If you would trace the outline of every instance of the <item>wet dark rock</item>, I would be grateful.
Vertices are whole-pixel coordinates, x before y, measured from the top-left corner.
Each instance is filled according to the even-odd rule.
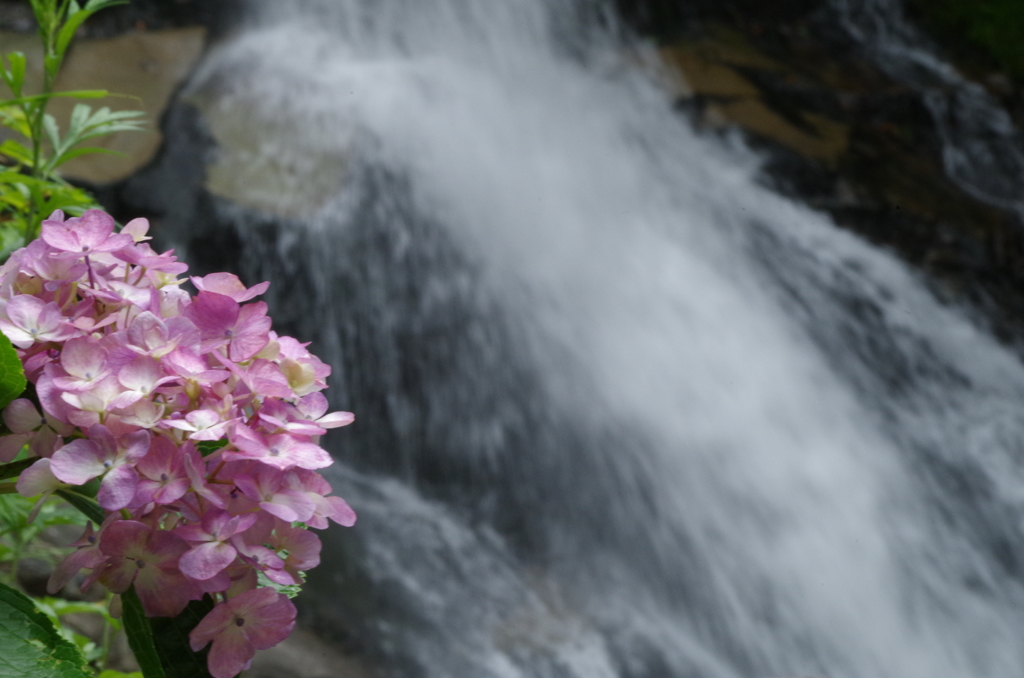
[[[944,169],[942,140],[919,94],[896,82],[867,60],[818,2],[749,3],[645,2],[626,12],[638,28],[661,41],[666,60],[680,71],[687,85],[676,104],[680,112],[708,130],[737,129],[765,155],[762,182],[831,215],[835,222],[894,252],[909,263],[925,271],[938,297],[967,309],[1001,338],[1024,351],[1024,229],[1017,214],[981,202],[951,181]],[[963,68],[1003,101],[1020,125],[1024,120],[1024,98],[1012,77],[967,63]]]
[[[132,30],[148,30],[195,26],[205,26],[215,35],[220,35],[236,22],[242,7],[242,0],[133,0],[129,3],[101,11],[88,20],[79,31],[78,36],[86,38],[107,38]],[[35,23],[30,6],[29,0],[0,0],[0,29],[21,32],[34,32]]]

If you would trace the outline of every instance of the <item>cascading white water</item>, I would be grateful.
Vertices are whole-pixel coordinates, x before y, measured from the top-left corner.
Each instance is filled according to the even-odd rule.
[[[249,27],[211,53],[185,93],[225,115],[260,119],[273,134],[261,139],[247,165],[300,168],[315,182],[344,162],[338,193],[282,233],[275,255],[246,244],[249,271],[312,271],[313,287],[305,298],[277,296],[275,315],[297,308],[295,321],[338,368],[335,384],[364,427],[390,427],[393,449],[372,450],[336,436],[341,467],[331,479],[362,515],[355,536],[339,535],[345,560],[326,561],[308,605],[320,626],[340,619],[369,652],[404,676],[779,677],[1006,678],[1024,666],[1021,523],[1024,368],[957,313],[941,308],[902,263],[834,227],[828,219],[755,185],[756,158],[695,133],[676,115],[642,61],[571,0],[296,0],[261,3]],[[396,384],[374,404],[356,382]],[[291,284],[280,272],[272,290]],[[247,214],[224,214],[246,226]]]

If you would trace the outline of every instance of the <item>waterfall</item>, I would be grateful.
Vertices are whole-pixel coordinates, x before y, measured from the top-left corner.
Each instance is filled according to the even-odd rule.
[[[269,297],[274,318],[333,364],[334,404],[356,411],[357,423],[329,437],[337,462],[328,477],[361,515],[356,528],[327,532],[324,559],[300,599],[306,623],[376,663],[384,675],[466,678],[797,678],[1006,678],[1024,666],[1023,515],[1024,372],[1019,361],[957,311],[937,304],[915,271],[813,212],[756,184],[759,160],[737,141],[699,134],[672,110],[649,51],[623,33],[600,3],[569,0],[270,0],[254,4],[246,26],[210,53],[181,96],[201,108],[215,137],[234,137],[234,157],[222,148],[210,180],[223,191],[248,196],[275,215],[218,202],[209,208],[241,233],[236,255],[244,274],[273,281]],[[186,258],[191,227],[178,222],[179,253]]]

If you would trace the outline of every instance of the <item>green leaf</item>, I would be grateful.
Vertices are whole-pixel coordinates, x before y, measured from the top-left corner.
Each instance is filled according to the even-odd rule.
[[[181,614],[173,618],[150,618],[157,651],[166,673],[166,678],[211,678],[207,666],[208,648],[198,652],[193,652],[189,644],[188,635],[195,627],[214,607],[214,601],[208,595],[199,601],[192,601]]]
[[[132,586],[121,595],[122,601],[124,627],[129,644],[145,678],[169,678],[164,670],[155,644],[150,621],[145,614],[137,594]],[[190,654],[191,649],[186,647]]]
[[[229,441],[226,439],[220,439],[215,441],[201,441],[196,444],[197,449],[198,449],[203,457],[206,457],[221,449],[227,445]]]
[[[262,571],[258,571],[257,575],[259,587],[270,587],[279,593],[287,596],[288,598],[293,599],[301,593],[302,588],[302,584],[292,585],[286,585],[275,582],[267,577]],[[303,583],[306,581],[306,572],[298,572]]]
[[[10,478],[14,478],[19,476],[21,472],[36,462],[39,458],[31,458],[0,465],[0,480],[5,480]]]
[[[51,143],[55,149],[59,149],[61,145],[61,141],[60,137],[59,128],[55,118],[49,114],[45,114],[43,118],[43,126]]]
[[[84,660],[76,647],[61,636],[47,617],[36,609],[32,601],[15,589],[0,583],[0,649],[0,674],[6,678],[89,678],[89,674],[83,671]]]
[[[52,163],[55,167],[80,156],[91,154],[102,154],[126,157],[126,153],[110,149],[99,147],[79,147],[81,148],[72,149],[58,156]]]
[[[66,91],[22,97],[0,101],[0,108],[14,106],[19,106],[25,103],[32,103],[45,101],[51,98],[60,97],[82,98],[86,99],[110,97],[110,93],[106,90],[75,90],[73,91]]]
[[[77,7],[73,6],[72,11],[63,27],[59,30],[56,43],[56,53],[62,57],[63,56],[75,33],[81,25],[93,12],[79,10],[74,11]]]
[[[6,139],[0,146],[0,154],[5,155],[20,164],[31,168],[33,162],[31,150],[26,147],[14,139]]]
[[[15,97],[20,97],[26,70],[26,59],[25,54],[19,51],[15,51],[7,54],[7,59],[10,65],[10,70],[3,70],[2,75],[4,80]]]
[[[14,347],[6,336],[0,333],[0,408],[6,407],[12,401],[20,396],[25,390],[27,383],[24,372],[24,368]]]
[[[97,525],[101,525],[106,518],[106,512],[96,501],[77,492],[67,489],[56,490],[56,494],[80,511]]]

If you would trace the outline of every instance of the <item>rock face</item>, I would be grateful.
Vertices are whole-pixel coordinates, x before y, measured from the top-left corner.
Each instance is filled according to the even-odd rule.
[[[162,142],[159,126],[161,117],[172,96],[196,64],[205,44],[207,30],[200,26],[154,30],[135,30],[113,37],[78,40],[73,44],[56,85],[58,91],[90,89],[105,89],[119,96],[79,101],[68,98],[54,99],[49,108],[61,129],[66,129],[73,107],[81,102],[94,108],[108,107],[114,110],[144,110],[149,129],[145,132],[125,132],[94,140],[90,145],[104,148],[118,155],[94,154],[73,159],[62,167],[62,174],[70,179],[95,184],[106,184],[126,178],[152,160]],[[28,92],[37,91],[42,77],[39,70],[42,60],[41,48],[35,35],[0,31],[0,47],[4,52],[18,50],[25,52],[32,68],[26,86]]]
[[[998,336],[1018,347],[1024,346],[1024,276],[1024,235],[1017,214],[985,204],[955,185],[945,174],[940,135],[919,96],[870,64],[825,10],[822,2],[807,0],[763,4],[741,0],[679,2],[650,0],[630,5],[626,14],[658,41],[665,63],[682,78],[677,90],[677,106],[708,132],[740,130],[752,146],[766,152],[763,182],[828,213],[840,225],[898,253],[906,261],[924,270],[940,298],[978,310]],[[986,87],[1021,122],[1016,100],[1024,98],[1024,89],[1003,74],[981,72],[975,59],[961,69]]]

